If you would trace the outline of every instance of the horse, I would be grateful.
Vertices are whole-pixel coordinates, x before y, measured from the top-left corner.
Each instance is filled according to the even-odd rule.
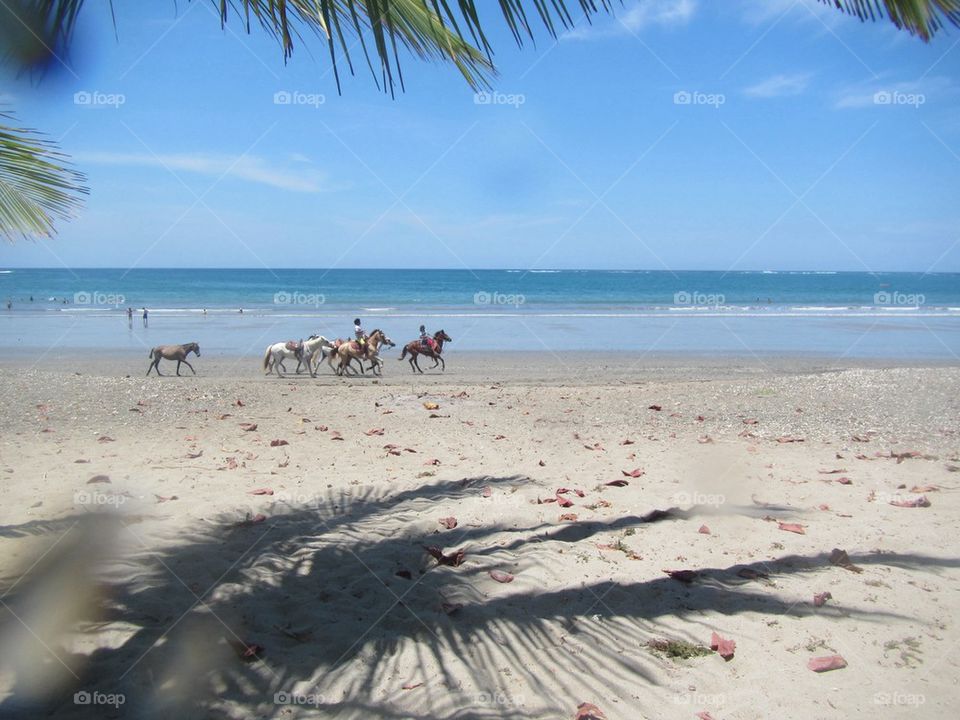
[[[380,374],[379,370],[383,364],[378,355],[380,344],[394,347],[395,343],[380,330],[375,328],[368,337],[366,344],[366,353],[362,352],[358,341],[345,341],[340,343],[336,350],[339,361],[339,366],[336,370],[338,375],[343,375],[346,369],[351,369],[352,360],[357,359],[360,365],[360,372],[364,374],[363,359],[370,359],[372,368],[374,374]],[[332,360],[330,363],[332,368]]]
[[[302,359],[298,360],[298,364],[295,372],[299,374],[303,365],[306,366],[312,377],[316,377],[316,372],[320,362],[323,358],[324,353],[328,351],[332,354],[335,350],[335,346],[333,342],[321,335],[311,335],[303,344]],[[317,353],[320,353],[320,358],[315,360]]]
[[[409,363],[413,372],[423,372],[419,365],[417,355],[422,354],[433,359],[435,364],[428,369],[434,369],[439,363],[442,371],[445,370],[445,364],[441,355],[444,342],[452,342],[452,339],[441,329],[433,335],[433,341],[434,345],[431,347],[424,347],[423,343],[418,339],[410,342],[404,346],[399,360],[404,360],[408,352],[410,353]]]
[[[300,362],[303,360],[304,344],[303,340],[297,341],[292,341],[279,342],[269,346],[266,348],[263,360],[263,368],[266,374],[270,374],[275,370],[278,377],[283,377],[281,370],[286,371],[283,361],[284,359],[295,358]]]
[[[176,360],[177,364],[176,375],[180,377],[180,367],[181,363],[185,364],[190,368],[194,375],[196,375],[195,370],[186,358],[190,352],[194,352],[197,357],[200,357],[200,349],[198,343],[192,342],[187,344],[158,346],[151,349],[148,356],[152,361],[146,374],[148,377],[152,369],[156,369],[157,375],[162,376],[159,370],[159,363],[161,359]]]

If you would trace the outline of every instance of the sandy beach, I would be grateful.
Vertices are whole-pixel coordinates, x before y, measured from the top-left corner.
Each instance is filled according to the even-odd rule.
[[[9,360],[0,365],[4,491],[0,536],[3,547],[3,716],[279,718],[572,718],[590,702],[609,718],[740,718],[953,717],[958,700],[960,580],[953,530],[958,508],[960,368],[943,364],[914,367],[804,359],[708,359],[607,356],[600,359],[521,354],[451,356],[447,372],[413,376],[391,357],[381,378],[265,377],[253,358],[201,357],[197,377],[144,377],[146,358]],[[838,654],[847,667],[818,674],[807,663]]]

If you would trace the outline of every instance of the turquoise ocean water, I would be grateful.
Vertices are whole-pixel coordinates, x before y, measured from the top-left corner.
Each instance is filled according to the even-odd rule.
[[[960,274],[943,273],[578,271],[574,270],[472,270],[64,269],[13,269],[0,271],[0,323],[7,348],[31,353],[103,346],[138,352],[154,344],[195,340],[212,350],[233,354],[254,354],[268,342],[310,335],[347,336],[357,315],[367,329],[381,327],[397,342],[415,338],[420,322],[432,330],[442,328],[455,339],[451,351],[518,349],[562,353],[596,347],[653,354],[750,355],[816,355],[836,357],[955,359],[960,355]],[[141,308],[149,308],[149,328],[142,328]],[[128,306],[136,311],[132,330],[125,319]]]

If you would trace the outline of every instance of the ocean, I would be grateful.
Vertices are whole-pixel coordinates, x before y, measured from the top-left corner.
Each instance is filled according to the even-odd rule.
[[[0,321],[6,348],[32,353],[99,347],[135,351],[161,343],[197,341],[210,350],[235,355],[254,354],[269,342],[315,334],[345,337],[352,333],[352,319],[359,316],[368,330],[380,326],[398,344],[414,338],[421,322],[431,331],[442,328],[455,339],[448,351],[540,350],[557,354],[590,349],[669,355],[811,355],[829,357],[910,358],[956,360],[960,354],[960,273],[627,271],[573,270],[151,269],[0,269]],[[149,308],[149,327],[142,327],[141,308]],[[133,328],[128,328],[126,308],[135,308]]]

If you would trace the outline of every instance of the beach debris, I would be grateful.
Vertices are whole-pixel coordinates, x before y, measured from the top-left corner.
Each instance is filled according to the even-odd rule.
[[[282,439],[275,439],[270,441],[270,447],[278,447],[282,446],[289,445],[289,441]]]
[[[557,502],[557,498],[556,497],[552,497],[544,499],[542,499],[538,497],[537,502],[537,504],[542,504],[553,503]]]
[[[222,413],[217,416],[217,419],[221,421],[233,416],[229,413]]]
[[[573,720],[607,720],[605,715],[595,704],[585,702],[578,705],[576,713]]]
[[[115,439],[109,436],[105,435],[102,435],[97,438],[97,442],[101,443],[114,442],[115,442]]]
[[[584,444],[584,447],[589,450],[598,451],[603,451],[604,449],[601,443],[597,442],[590,444]]]
[[[508,438],[506,436],[501,434],[496,434],[493,439],[496,441],[502,440]]]
[[[382,436],[386,430],[383,428],[372,428],[368,430],[363,433],[368,436]]]
[[[541,460],[538,461],[538,466],[542,467],[546,466],[546,465],[545,461],[541,459]]]
[[[465,558],[465,551],[461,549],[449,554],[445,554],[441,548],[436,546],[423,546],[427,553],[437,560],[438,565],[445,565],[455,567],[460,566],[463,562]]]
[[[74,461],[75,464],[89,464],[91,461],[88,459],[86,459],[81,458]]]
[[[698,422],[704,422],[706,419],[706,417],[702,415],[699,415],[694,419]]]
[[[177,495],[167,496],[163,496],[155,494],[156,499],[158,504],[160,503],[177,500],[179,499]]]
[[[792,436],[781,436],[776,439],[776,442],[783,444],[792,443],[800,443],[805,442],[805,438]]]
[[[198,450],[200,451],[195,451],[187,452],[186,457],[189,459],[197,459],[203,455],[203,450]]]
[[[712,632],[710,644],[710,649],[716,651],[723,659],[728,661],[733,658],[736,646],[736,642],[732,640],[724,638],[715,632]]]
[[[249,527],[263,522],[267,519],[266,515],[259,513],[252,516],[248,512],[246,519],[233,524],[233,527],[240,528]]]
[[[753,418],[747,418],[742,421],[744,425],[757,425],[759,421],[757,419]]]
[[[423,402],[423,407],[428,410],[438,410],[441,406],[435,402],[428,402]]]
[[[640,468],[636,468],[630,471],[622,470],[620,471],[625,477],[638,478],[644,475],[645,471]]]
[[[268,495],[272,496],[275,492],[269,488],[258,488],[247,492],[247,494],[258,496]]]
[[[424,682],[408,682],[400,687],[404,690],[411,690],[423,686]]]
[[[629,438],[626,438],[620,442],[620,446],[625,446],[635,444],[635,441]]]
[[[412,579],[412,575],[410,571],[405,569],[401,569],[395,572],[395,576],[403,578],[408,580]]]
[[[929,492],[935,492],[939,490],[938,486],[932,485],[925,485],[921,486],[915,486],[911,488],[910,493],[921,494]]]
[[[244,422],[239,424],[240,428],[245,432],[252,432],[257,430],[258,426],[256,423]]]
[[[893,506],[907,508],[930,507],[931,504],[924,494],[919,496],[920,497],[902,500],[890,500],[889,504]]]
[[[856,573],[862,573],[864,568],[854,565],[850,559],[848,554],[844,549],[834,548],[831,552],[829,559],[830,563]]]
[[[482,490],[481,494],[482,496],[483,497],[488,498],[492,496],[492,488],[489,486],[485,486]]]
[[[814,594],[813,599],[813,603],[815,607],[820,607],[824,606],[828,599],[832,599],[832,594],[828,591],[823,592]]]
[[[701,525],[697,532],[700,534],[704,534],[708,535],[712,533],[707,525]]]
[[[564,513],[559,516],[559,521],[562,522],[566,521],[575,522],[578,520],[577,514],[571,513]]]
[[[245,662],[251,662],[255,660],[259,660],[266,648],[258,644],[244,641],[235,641],[231,643],[239,658]]]
[[[839,474],[847,472],[846,468],[841,468],[837,469],[818,469],[818,474],[826,475],[835,474]]]
[[[604,484],[607,486],[617,487],[621,487],[628,486],[629,482],[625,480],[621,479],[610,481]]]
[[[738,570],[737,575],[739,577],[750,580],[765,579],[769,579],[769,575],[767,573],[753,569],[754,568],[745,567]]]
[[[651,405],[647,408],[650,410],[657,411],[657,412],[662,411],[662,407],[663,406],[654,404],[655,405]]]
[[[671,570],[663,569],[662,572],[666,573],[670,578],[689,585],[698,575],[697,571],[684,569],[682,570]]]
[[[457,519],[453,516],[449,517],[442,518],[437,522],[441,525],[447,529],[453,529],[457,527],[458,523]]]
[[[841,669],[847,667],[847,663],[843,657],[839,655],[831,655],[827,656],[815,657],[810,659],[807,664],[808,669],[818,673]]]
[[[335,429],[330,432],[330,439],[333,441],[343,441],[344,439],[341,433]]]
[[[87,482],[87,484],[112,483],[108,476],[100,474],[102,475],[96,475],[90,478]]]
[[[843,476],[836,479],[836,482],[842,485],[852,485],[853,483],[849,477]]]
[[[503,571],[497,570],[490,570],[489,574],[491,578],[500,583],[509,583],[514,580],[514,576],[511,574]]]
[[[452,615],[456,613],[464,607],[462,603],[443,602],[441,605],[441,609],[444,613],[448,615]]]
[[[715,442],[712,437],[708,435],[704,435],[697,438],[699,439],[696,441],[700,444],[711,444]]]
[[[556,501],[560,507],[564,508],[571,507],[575,504],[568,499],[565,498],[558,494],[556,496]]]
[[[244,407],[245,405],[242,400],[238,398],[233,404],[234,406],[239,407]]]
[[[715,720],[709,711],[701,711],[696,713],[695,712],[695,716],[701,720]]]
[[[329,429],[327,425],[322,424],[314,425],[314,429],[321,432],[327,432]]]
[[[778,528],[781,530],[798,534],[802,535],[806,533],[803,525],[796,523],[787,523],[780,521],[778,523]]]

